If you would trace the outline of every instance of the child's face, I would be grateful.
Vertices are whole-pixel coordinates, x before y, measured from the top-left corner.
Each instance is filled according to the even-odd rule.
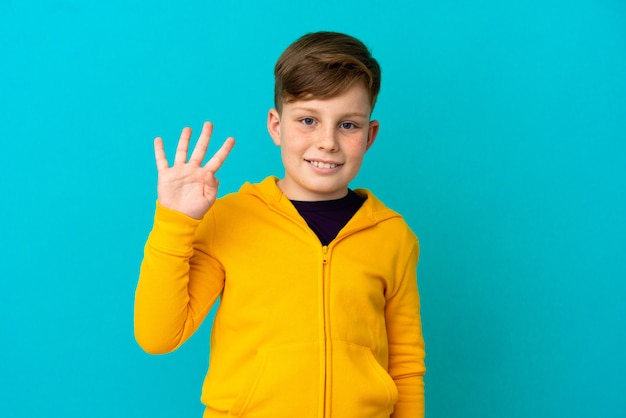
[[[364,85],[357,83],[340,95],[329,99],[302,100],[285,103],[281,115],[274,109],[270,110],[268,117],[268,130],[275,144],[281,147],[281,155],[286,174],[278,184],[283,193],[291,200],[313,201],[339,199],[347,194],[348,185],[359,171],[365,153],[375,140],[379,126],[378,122],[369,120],[371,109],[368,92]]]

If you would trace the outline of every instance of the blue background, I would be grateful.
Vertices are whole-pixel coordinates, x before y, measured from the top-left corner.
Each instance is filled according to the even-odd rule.
[[[420,239],[422,251],[419,269],[424,331],[427,343],[427,416],[432,417],[626,417],[626,97],[626,3],[620,0],[432,1],[254,2],[198,1],[1,1],[0,6],[0,217],[1,221],[0,358],[0,415],[8,417],[183,417],[201,417],[200,391],[207,364],[209,321],[176,353],[154,357],[141,352],[133,337],[133,297],[144,243],[151,226],[156,180],[151,141],[163,135],[170,156],[183,125],[199,130],[204,120],[214,120],[216,143],[233,134],[239,142],[220,174],[223,194],[270,174],[283,175],[278,152],[265,130],[266,112],[272,105],[272,66],[283,49],[304,32],[320,30],[346,31],[365,41],[383,66],[383,88],[375,113],[382,131],[353,187],[369,187],[390,206],[403,214]]]

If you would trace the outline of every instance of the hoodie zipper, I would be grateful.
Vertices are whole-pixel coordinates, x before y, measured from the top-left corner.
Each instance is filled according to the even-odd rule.
[[[330,333],[330,319],[327,314],[328,280],[329,273],[328,271],[330,260],[331,246],[336,245],[340,241],[347,237],[369,228],[378,222],[374,221],[373,222],[360,225],[343,233],[338,234],[329,245],[325,245],[321,246],[322,254],[321,264],[322,262],[321,293],[322,331],[320,361],[323,364],[321,384],[322,388],[321,399],[319,404],[320,410],[320,417],[331,417],[329,394],[327,393],[329,377],[329,364],[331,345],[329,337]],[[300,227],[309,234],[319,241],[315,233],[306,224],[301,222],[301,219],[295,218],[273,206],[269,204],[269,207],[287,219]]]
[[[322,347],[323,373],[322,402],[321,417],[330,416],[330,411],[326,411],[330,406],[327,401],[328,397],[327,388],[328,388],[329,370],[328,364],[330,356],[329,353],[329,349],[330,349],[328,340],[329,332],[329,327],[327,311],[327,285],[328,271],[327,271],[329,260],[329,247],[326,245],[322,245],[322,269],[321,288],[322,304],[321,308],[322,315],[323,337],[322,341],[323,347]]]

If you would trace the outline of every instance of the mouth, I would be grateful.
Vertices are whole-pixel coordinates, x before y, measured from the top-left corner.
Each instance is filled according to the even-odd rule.
[[[326,169],[333,169],[338,167],[342,165],[342,164],[332,162],[328,162],[313,160],[304,160],[308,163],[317,168]]]

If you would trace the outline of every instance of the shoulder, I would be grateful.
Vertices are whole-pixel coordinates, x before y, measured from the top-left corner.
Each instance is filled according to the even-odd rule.
[[[218,222],[226,222],[233,221],[238,222],[244,219],[250,219],[252,222],[260,216],[267,212],[270,207],[279,205],[283,196],[276,184],[276,177],[269,177],[258,183],[246,183],[242,185],[238,191],[227,194],[217,199],[210,211],[211,215]]]
[[[417,240],[416,236],[404,218],[400,213],[389,207],[369,190],[360,188],[355,190],[355,192],[366,199],[363,205],[364,212],[375,222],[381,227],[394,234],[395,237],[405,236],[408,240]]]
[[[217,199],[216,204],[219,206],[223,206],[236,205],[242,202],[248,202],[252,200],[258,200],[266,202],[270,202],[277,199],[282,194],[276,183],[277,179],[276,177],[270,176],[257,183],[253,183],[247,182],[242,185],[238,191],[227,194]]]

